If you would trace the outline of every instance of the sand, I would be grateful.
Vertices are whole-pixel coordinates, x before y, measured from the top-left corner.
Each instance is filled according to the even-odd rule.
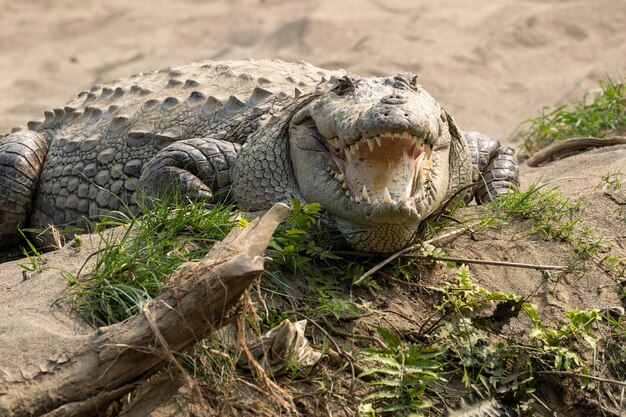
[[[94,84],[145,71],[204,59],[277,58],[289,61],[305,60],[328,69],[342,68],[361,75],[386,75],[402,72],[419,73],[422,85],[443,104],[465,130],[477,130],[510,143],[517,143],[511,136],[520,122],[539,113],[542,107],[579,99],[586,90],[596,87],[598,79],[623,73],[626,66],[626,2],[611,0],[529,0],[469,1],[445,0],[433,2],[406,0],[344,0],[340,1],[272,0],[209,1],[187,0],[79,2],[68,0],[35,0],[19,2],[0,0],[0,134],[42,116],[44,110],[63,105],[80,91]]]

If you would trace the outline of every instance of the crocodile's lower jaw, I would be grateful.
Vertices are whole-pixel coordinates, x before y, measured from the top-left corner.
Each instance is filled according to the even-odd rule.
[[[336,226],[351,247],[359,251],[371,253],[392,253],[402,249],[410,244],[415,238],[417,231],[417,226],[411,227],[404,224],[389,224],[379,225],[375,227],[366,227],[354,224],[338,218],[336,220]]]

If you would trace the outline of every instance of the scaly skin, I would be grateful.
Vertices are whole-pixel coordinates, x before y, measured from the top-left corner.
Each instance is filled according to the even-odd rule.
[[[500,147],[498,142],[475,133],[463,135],[453,120],[427,92],[415,83],[415,76],[408,74],[377,78],[359,78],[340,71],[327,71],[304,63],[292,64],[276,61],[204,62],[137,75],[83,92],[65,107],[46,112],[44,121],[29,123],[28,130],[18,129],[0,140],[0,246],[15,245],[19,240],[18,227],[45,228],[52,224],[61,229],[74,226],[85,228],[109,212],[126,207],[136,212],[136,199],[144,194],[157,196],[174,188],[194,198],[214,198],[218,195],[233,199],[241,209],[263,210],[280,201],[289,203],[294,196],[305,202],[320,201],[329,218],[354,248],[374,252],[392,252],[412,242],[419,223],[453,197],[468,200],[476,193],[479,203],[518,185],[516,160],[511,149]]]

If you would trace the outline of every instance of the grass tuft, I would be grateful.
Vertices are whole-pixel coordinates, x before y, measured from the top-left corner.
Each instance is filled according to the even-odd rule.
[[[511,219],[531,221],[531,232],[547,240],[551,239],[570,240],[575,233],[577,224],[580,219],[578,215],[582,207],[582,202],[573,202],[563,196],[556,187],[546,189],[551,183],[540,184],[536,183],[530,186],[524,191],[511,190],[506,194],[489,203],[493,213],[484,218],[487,223],[501,224]]]
[[[623,131],[626,127],[626,91],[623,80],[616,81],[608,78],[599,82],[600,90],[589,103],[589,92],[585,95],[580,103],[561,106],[554,109],[544,108],[540,116],[526,121],[530,126],[529,130],[523,137],[523,147],[527,154],[532,155],[552,143],[573,137],[581,136],[602,138],[610,134]]]
[[[109,325],[124,320],[140,311],[142,304],[158,294],[173,271],[185,262],[199,259],[206,254],[214,243],[224,238],[237,223],[232,216],[232,206],[217,206],[208,211],[202,201],[194,202],[180,197],[166,200],[154,200],[142,207],[138,216],[132,216],[117,212],[110,213],[97,227],[96,231],[103,239],[93,271],[84,278],[72,280],[68,296],[74,301],[76,310],[93,326]],[[121,226],[125,229],[119,236],[107,229],[114,226]]]

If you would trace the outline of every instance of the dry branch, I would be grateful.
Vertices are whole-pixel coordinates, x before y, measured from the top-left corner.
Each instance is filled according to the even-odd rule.
[[[542,164],[565,154],[565,153],[578,151],[593,147],[602,147],[626,144],[626,136],[613,136],[604,138],[586,137],[576,137],[561,141],[555,142],[544,148],[538,152],[526,161],[526,164],[531,167],[537,167]]]
[[[173,276],[167,289],[157,298],[146,304],[143,312],[122,323],[98,329],[84,343],[65,355],[63,360],[42,358],[42,364],[48,359],[50,367],[31,378],[24,376],[5,385],[0,396],[0,415],[94,416],[105,411],[111,403],[133,390],[172,358],[171,353],[184,350],[222,326],[244,290],[263,273],[266,259],[262,256],[276,227],[288,215],[289,209],[285,204],[276,204],[263,218],[254,220],[246,229],[236,228],[200,262],[178,272]]]
[[[434,261],[439,261],[472,264],[477,264],[497,266],[518,268],[540,270],[540,271],[547,270],[552,270],[559,271],[567,269],[567,266],[555,265],[550,265],[536,264],[513,262],[490,260],[475,259],[469,258],[447,257],[443,257],[428,255],[403,255],[404,257]]]

